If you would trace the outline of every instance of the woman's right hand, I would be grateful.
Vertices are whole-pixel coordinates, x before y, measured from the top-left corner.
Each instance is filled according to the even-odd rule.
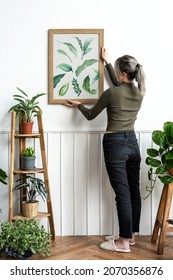
[[[101,56],[103,60],[106,64],[109,64],[110,63],[107,50],[106,51],[105,47],[102,47],[101,50]]]

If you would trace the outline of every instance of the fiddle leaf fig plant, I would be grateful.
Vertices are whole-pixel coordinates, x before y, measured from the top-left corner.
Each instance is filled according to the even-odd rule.
[[[156,146],[156,148],[148,148],[147,151],[146,164],[151,167],[149,167],[148,174],[148,179],[151,183],[151,187],[147,186],[146,189],[149,193],[146,197],[148,197],[151,193],[155,185],[157,179],[158,177],[163,184],[168,184],[172,182],[173,182],[173,171],[170,169],[173,169],[173,122],[165,122],[163,126],[163,130],[156,130],[152,132],[152,140],[153,142]]]

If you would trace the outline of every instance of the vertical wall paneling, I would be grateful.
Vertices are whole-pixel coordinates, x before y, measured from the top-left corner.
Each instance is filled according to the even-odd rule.
[[[90,132],[86,131],[66,132],[51,131],[45,133],[45,144],[47,152],[47,159],[54,218],[56,235],[102,235],[118,233],[118,223],[115,202],[115,195],[111,187],[105,166],[102,144],[103,132]],[[147,177],[148,167],[145,163],[146,153],[147,148],[152,146],[151,131],[140,131],[136,133],[140,149],[142,159],[141,163],[140,182],[142,202],[142,206],[140,232],[141,235],[151,234],[155,219],[162,189],[163,187],[159,180],[157,182],[152,194],[146,199],[143,198],[147,195],[146,188],[148,182]],[[0,168],[3,168],[9,175],[10,145],[10,132],[0,132],[0,147],[1,152],[0,163]],[[9,188],[1,184],[0,189],[0,208],[4,211],[1,215],[1,221],[8,220],[8,196]],[[39,139],[29,139],[26,145],[34,145],[36,154],[36,167],[41,167],[41,155]],[[44,202],[40,200],[40,210],[44,210],[46,206]],[[47,219],[42,219],[41,223],[48,227]],[[173,217],[173,204],[170,211]],[[18,157],[15,158],[16,166],[18,163]],[[16,153],[18,149],[18,143],[16,143]],[[42,174],[37,174],[37,176],[42,176]]]

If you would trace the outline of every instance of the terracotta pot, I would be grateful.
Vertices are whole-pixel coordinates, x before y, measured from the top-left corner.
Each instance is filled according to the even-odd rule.
[[[21,122],[20,125],[20,133],[23,134],[32,134],[33,124],[33,122]]]
[[[27,201],[23,201],[22,204],[22,211],[24,216],[29,218],[33,218],[37,216],[38,212],[38,210],[39,202],[37,201],[31,203]]]
[[[173,168],[168,168],[168,170],[169,174],[173,176]]]

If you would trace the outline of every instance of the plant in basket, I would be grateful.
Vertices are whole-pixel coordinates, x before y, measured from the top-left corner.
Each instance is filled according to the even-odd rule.
[[[38,212],[38,207],[39,203],[37,199],[36,200],[37,196],[40,196],[43,200],[44,201],[47,199],[48,195],[45,184],[45,182],[41,179],[34,176],[26,175],[23,176],[16,180],[16,184],[14,188],[14,190],[24,190],[24,193],[22,198],[25,199],[22,204],[23,208],[23,212],[24,216],[31,218],[37,216]]]

